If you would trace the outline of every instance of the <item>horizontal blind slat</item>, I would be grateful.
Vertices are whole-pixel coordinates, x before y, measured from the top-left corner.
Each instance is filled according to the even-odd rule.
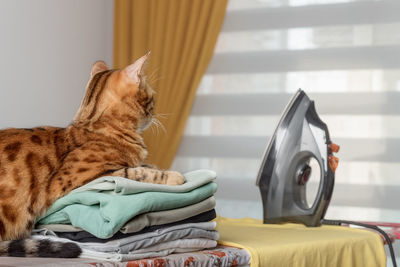
[[[266,72],[283,72],[296,71],[327,70],[374,69],[388,69],[400,67],[400,46],[375,46],[371,47],[354,47],[313,49],[301,50],[287,50],[271,51],[216,53],[207,70],[207,74],[249,73]]]
[[[330,205],[335,206],[352,206],[378,208],[384,207],[387,209],[399,209],[398,205],[399,199],[400,186],[386,185],[370,185],[348,184],[337,184],[335,186]],[[249,181],[237,179],[227,179],[225,180],[217,180],[218,185],[218,189],[216,193],[217,200],[220,199],[234,199],[259,201],[261,202],[260,192],[257,186],[253,183]],[[311,182],[306,186],[316,187],[319,185],[315,182]],[[354,192],[357,192],[357,197],[354,197]]]
[[[279,29],[320,26],[335,25],[383,23],[400,21],[399,13],[400,7],[400,1],[387,0],[385,1],[373,1],[333,4],[315,5],[296,7],[265,8],[231,11],[227,12],[225,21],[222,30],[224,32],[253,30]]]
[[[177,156],[182,157],[205,157],[238,158],[257,158],[261,159],[263,153],[268,143],[269,137],[228,136],[184,136],[181,143]],[[339,159],[347,161],[368,161],[395,162],[399,160],[400,142],[400,138],[388,138],[384,139],[378,138],[337,138],[331,137],[333,142],[341,145],[341,149],[338,155]]]
[[[217,94],[197,95],[192,110],[191,116],[211,116],[234,115],[238,116],[259,115],[278,115],[282,113],[289,100],[294,95],[291,93],[258,93],[254,94]],[[384,92],[352,93],[309,93],[310,98],[315,101],[317,111],[321,114],[332,114],[337,115],[341,114],[350,115],[372,115],[376,114],[385,115],[400,115],[400,92]]]

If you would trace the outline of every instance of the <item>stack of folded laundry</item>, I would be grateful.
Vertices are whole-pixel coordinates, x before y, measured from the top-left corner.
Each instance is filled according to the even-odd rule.
[[[104,260],[125,261],[153,257],[165,256],[174,253],[195,251],[216,247],[219,235],[216,229],[216,222],[212,221],[216,216],[214,194],[218,185],[213,181],[217,174],[208,170],[199,170],[184,174],[186,181],[183,185],[171,186],[145,183],[134,181],[120,177],[102,177],[76,189],[53,204],[46,213],[37,220],[36,227],[33,231],[33,238],[65,242],[74,242],[82,248],[82,257]]]

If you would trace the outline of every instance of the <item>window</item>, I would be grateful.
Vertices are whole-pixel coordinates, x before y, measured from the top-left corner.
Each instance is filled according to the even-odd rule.
[[[250,1],[230,0],[223,28],[211,63],[201,83],[173,168],[182,171],[204,168],[215,170],[218,174],[217,211],[221,216],[262,218],[262,202],[255,180],[263,152],[284,108],[297,88],[303,88],[315,102],[318,113],[327,124],[333,141],[341,145],[341,150],[338,154],[340,161],[332,201],[326,217],[341,219],[400,222],[400,85],[400,1],[392,0],[371,1],[365,0],[256,0]],[[317,185],[310,180],[310,187]]]

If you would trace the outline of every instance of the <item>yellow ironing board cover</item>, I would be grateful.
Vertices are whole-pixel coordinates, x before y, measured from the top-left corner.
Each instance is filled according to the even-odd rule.
[[[370,231],[339,226],[308,227],[298,224],[284,224],[280,225],[264,224],[259,220],[249,218],[237,219],[226,218],[218,216],[215,220],[217,221],[217,229],[220,234],[219,244],[243,248],[247,250],[251,256],[251,267],[273,267],[277,266],[281,267],[288,266],[310,267],[314,266],[323,267],[333,266],[338,267],[382,267],[386,266],[386,257],[381,237],[376,233]]]

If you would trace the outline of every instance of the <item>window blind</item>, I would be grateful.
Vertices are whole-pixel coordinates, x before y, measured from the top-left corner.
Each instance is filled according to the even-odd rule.
[[[200,85],[173,168],[182,171],[204,168],[215,170],[218,174],[217,211],[221,216],[262,218],[262,201],[255,181],[263,152],[284,108],[295,91],[299,88],[305,90],[316,103],[317,112],[327,124],[333,141],[342,146],[338,156],[340,160],[332,200],[326,217],[333,219],[400,222],[400,67],[400,1],[394,0],[371,1],[367,0],[254,0],[250,1],[230,0],[223,27],[210,66]],[[316,187],[317,181],[310,180],[310,187]]]

